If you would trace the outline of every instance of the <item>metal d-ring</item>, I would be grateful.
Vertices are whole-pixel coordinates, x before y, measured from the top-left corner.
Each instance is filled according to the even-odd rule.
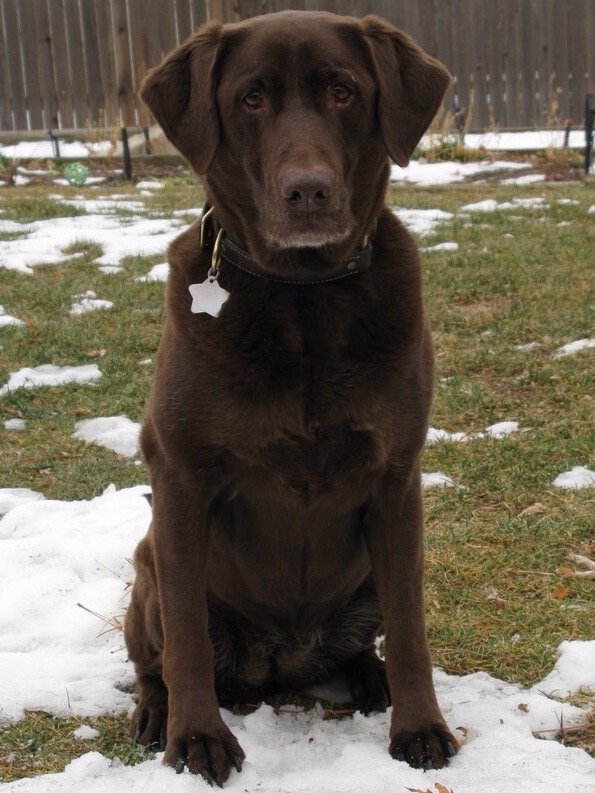
[[[213,249],[211,261],[211,267],[208,273],[208,279],[212,282],[218,279],[219,275],[219,269],[221,260],[220,245],[225,232],[222,227],[218,232]]]
[[[214,210],[214,207],[212,207],[202,214],[200,225],[200,244],[201,248],[205,248],[207,244],[206,237],[206,220],[210,217]]]

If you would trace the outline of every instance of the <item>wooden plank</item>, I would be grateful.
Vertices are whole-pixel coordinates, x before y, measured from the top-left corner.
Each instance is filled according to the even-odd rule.
[[[547,46],[544,42],[544,33],[545,29],[544,16],[547,0],[539,0],[541,8],[539,14],[536,13],[536,7],[533,3],[532,10],[532,22],[533,34],[532,39],[534,55],[535,69],[535,110],[536,116],[534,122],[535,126],[540,127],[545,125],[547,113],[548,89],[548,80],[546,58],[544,47]]]
[[[261,15],[269,3],[263,3],[262,0],[239,0],[232,5],[235,13],[232,21],[244,19]]]
[[[587,90],[591,91],[595,90],[595,8],[592,2],[587,5],[586,12],[586,22],[585,26],[586,38],[587,43],[585,60],[586,64],[585,71],[585,81],[587,86]]]
[[[11,130],[16,129],[13,123],[11,99],[11,91],[9,77],[8,48],[6,38],[8,31],[6,25],[2,23],[4,19],[3,6],[3,0],[0,0],[0,130]]]
[[[500,3],[494,0],[484,6],[483,21],[483,57],[485,64],[485,78],[484,89],[486,100],[486,106],[490,121],[490,125],[497,129],[505,125],[503,100],[502,61],[501,48],[504,43],[502,39],[503,27],[503,22]]]
[[[301,11],[305,10],[305,0],[273,0],[273,11],[292,10],[297,10]]]
[[[439,49],[436,22],[437,13],[436,10],[436,4],[440,0],[421,0],[416,4],[419,15],[420,34],[418,35],[412,32],[413,37],[423,48],[426,52],[437,58]]]
[[[109,128],[116,128],[120,126],[118,95],[118,86],[115,57],[115,50],[111,12],[111,6],[109,0],[95,0],[96,33],[99,52],[99,58],[101,78],[103,89],[105,126]]]
[[[509,128],[519,125],[519,59],[520,45],[518,33],[518,24],[517,20],[519,0],[500,0],[502,19],[501,61],[502,75],[502,107],[503,119],[502,123],[505,128]]]
[[[369,14],[375,14],[385,19],[390,21],[390,11],[393,4],[390,0],[370,0],[369,5]]]
[[[29,129],[25,96],[25,84],[20,40],[18,0],[3,0],[3,17],[7,31],[5,43],[6,47],[8,79],[10,90],[13,129]]]
[[[371,13],[370,3],[366,0],[354,0],[351,4],[351,9],[347,12],[347,15],[353,16],[361,18]]]
[[[207,20],[207,15],[206,0],[190,0],[192,24],[194,30],[200,25],[205,23]]]
[[[239,21],[241,17],[240,13],[238,13],[238,6],[234,0],[207,0],[208,4],[208,11],[209,19],[225,22]]]
[[[52,50],[58,106],[58,119],[60,128],[66,127],[73,128],[75,124],[73,108],[73,88],[68,57],[67,38],[64,10],[64,0],[51,0],[48,4],[50,27],[50,33],[52,41]]]
[[[423,47],[425,46],[425,39],[420,6],[416,3],[402,2],[399,4],[399,8],[395,8],[395,16],[394,23],[412,37]]]
[[[155,7],[154,0],[129,0],[129,16],[131,47],[134,59],[134,91],[137,108],[138,123],[146,125],[152,123],[152,117],[138,96],[138,92],[143,79],[150,67],[155,65],[160,61],[161,49],[158,28],[154,14]]]
[[[43,118],[43,103],[40,82],[40,74],[37,43],[35,32],[35,22],[33,10],[30,6],[21,3],[18,8],[20,32],[19,38],[22,51],[24,74],[24,84],[25,90],[24,99],[27,111],[28,125],[30,129],[39,129],[44,127]]]
[[[535,102],[535,68],[533,48],[534,33],[532,27],[532,12],[530,0],[521,0],[519,5],[517,21],[518,27],[518,37],[522,82],[519,86],[521,113],[525,125],[532,127],[536,125]]]
[[[561,128],[564,122],[560,117],[559,99],[561,92],[557,79],[555,66],[556,54],[559,47],[559,30],[556,25],[554,17],[559,16],[564,6],[564,1],[560,4],[559,0],[544,0],[541,55],[542,59],[541,69],[544,75],[543,81],[545,94],[544,99],[545,120],[550,128]]]
[[[569,79],[570,63],[569,59],[568,0],[559,0],[558,5],[552,18],[552,28],[549,33],[554,41],[552,70],[555,75],[555,82],[560,91],[558,99],[560,120],[565,124],[570,114],[570,83]]]
[[[354,3],[350,0],[335,0],[333,12],[341,15],[348,16],[353,15],[354,7]]]
[[[149,69],[159,64],[165,55],[173,46],[173,41],[163,43],[159,21],[162,5],[159,0],[130,0],[129,9],[133,52],[135,56],[135,72],[136,78],[135,93],[137,97],[137,110],[140,124],[147,125],[153,122],[150,112],[138,97],[138,92],[143,80]]]
[[[53,43],[50,26],[48,7],[45,0],[33,4],[32,12],[33,14],[35,43],[37,47],[37,61],[39,73],[40,92],[42,97],[43,117],[42,126],[37,129],[59,128],[58,102],[54,71]]]
[[[450,2],[440,2],[440,0],[432,0],[432,12],[431,17],[428,21],[431,25],[431,31],[429,35],[426,51],[443,62],[448,69],[452,72],[451,38],[450,13],[451,15]],[[441,132],[450,131],[449,122],[452,118],[453,91],[451,86],[446,93],[432,129]]]
[[[288,10],[304,10],[304,2],[292,2],[292,0],[269,0],[267,7],[271,13],[276,12]]]
[[[586,89],[584,75],[585,71],[584,64],[584,56],[583,39],[586,20],[588,0],[574,0],[569,6],[568,10],[569,72],[569,115],[574,118],[576,123],[582,123],[584,119],[584,100]]]
[[[317,11],[317,10],[333,12],[334,10],[334,4],[333,0],[305,0],[304,9],[308,11]]]
[[[111,0],[113,33],[114,37],[114,48],[117,82],[117,90],[120,120],[123,125],[130,126],[137,123],[134,81],[129,39],[129,27],[126,0]]]
[[[159,0],[129,0],[130,21],[133,51],[135,59],[135,70],[137,77],[137,89],[148,69],[160,63],[164,54],[161,39],[159,20],[159,14],[160,4]]]
[[[463,7],[458,9],[457,13],[449,13],[449,24],[453,59],[451,69],[454,80],[452,91],[452,101],[453,109],[457,109],[464,115],[465,121],[469,120],[470,105],[471,75],[472,70],[469,50],[468,46],[462,45],[469,40],[469,18],[467,10],[468,0],[461,0]]]
[[[87,79],[87,72],[80,14],[80,6],[78,0],[64,0],[64,9],[66,36],[66,46],[69,62],[69,69],[73,110],[73,127],[84,128],[90,126],[90,118]]]
[[[193,31],[191,15],[191,5],[190,0],[173,0],[172,4],[175,10],[176,30],[177,43],[182,43]]]
[[[105,116],[105,100],[102,79],[95,4],[86,0],[82,0],[80,6],[82,43],[85,59],[85,63],[89,125],[94,128],[104,129],[106,123]]]
[[[177,29],[174,6],[170,1],[168,4],[160,3],[156,10],[159,28],[161,43],[161,56],[162,58],[170,51],[178,45]]]
[[[483,56],[484,52],[483,45],[483,8],[478,10],[476,0],[468,0],[466,10],[466,18],[467,28],[465,34],[465,38],[460,40],[460,46],[465,47],[468,53],[469,79],[468,103],[469,107],[468,113],[470,128],[474,130],[483,130],[489,125],[489,115],[487,111],[485,99],[485,66]]]

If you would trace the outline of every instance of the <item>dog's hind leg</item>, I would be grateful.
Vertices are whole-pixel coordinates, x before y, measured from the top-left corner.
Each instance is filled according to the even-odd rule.
[[[166,730],[168,706],[168,699],[167,690],[160,676],[144,675],[138,675],[137,684],[138,704],[131,719],[130,730],[131,735],[143,746],[158,745],[160,749],[164,749],[167,741]]]
[[[342,670],[347,680],[353,701],[357,709],[366,715],[372,712],[385,712],[390,704],[390,697],[384,661],[377,656],[374,645],[372,647],[347,661]]]
[[[164,749],[166,742],[166,729],[168,710],[168,693],[161,675],[161,653],[163,645],[163,635],[161,626],[154,573],[152,549],[150,540],[147,536],[138,546],[135,555],[136,578],[132,590],[131,602],[126,612],[124,632],[130,660],[134,662],[137,679],[137,692],[138,704],[131,720],[130,733],[140,743],[145,746],[157,744]]]

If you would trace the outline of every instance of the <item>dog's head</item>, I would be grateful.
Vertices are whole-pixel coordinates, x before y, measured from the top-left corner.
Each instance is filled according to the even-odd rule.
[[[228,25],[213,22],[201,28],[146,77],[140,94],[169,138],[203,180],[221,223],[247,246],[274,251],[290,248],[341,248],[355,245],[370,229],[381,206],[388,174],[388,156],[404,167],[440,105],[451,77],[442,65],[421,50],[406,34],[373,16],[361,20],[323,13],[283,12]]]

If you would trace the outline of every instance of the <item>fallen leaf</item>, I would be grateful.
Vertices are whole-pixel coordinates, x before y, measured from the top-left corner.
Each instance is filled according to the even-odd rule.
[[[574,570],[570,568],[562,566],[557,568],[557,573],[563,577],[567,578],[589,580],[595,580],[595,562],[588,558],[577,554],[570,553],[567,558],[572,561],[580,567],[587,568],[584,570]]]
[[[579,580],[595,580],[595,571],[576,571],[564,576],[571,578]]]
[[[557,569],[556,567],[556,572],[560,575],[564,577],[572,577],[572,576],[574,572],[573,570],[567,567],[558,567]]]
[[[595,562],[588,558],[584,556],[572,553],[568,554],[568,559],[574,562],[580,566],[585,568],[591,571],[595,571]]]
[[[535,502],[534,504],[528,507],[519,513],[519,517],[538,514],[542,514],[547,512],[547,508],[543,504],[539,502]]]
[[[571,590],[569,588],[563,587],[558,587],[553,590],[553,594],[555,598],[562,599],[563,599],[569,594]]]
[[[23,416],[22,413],[18,410],[7,405],[3,406],[3,410],[10,415],[20,418],[24,417]]]

